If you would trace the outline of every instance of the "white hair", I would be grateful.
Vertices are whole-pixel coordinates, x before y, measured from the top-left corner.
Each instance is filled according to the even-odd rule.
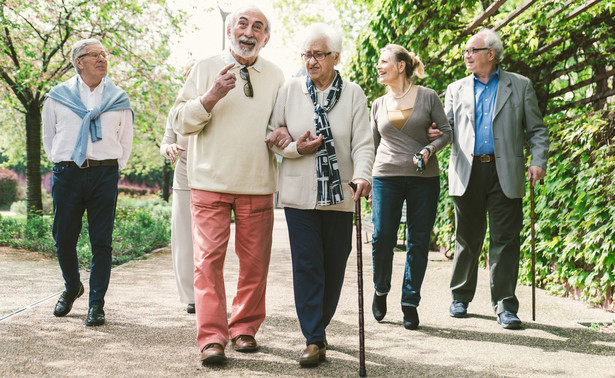
[[[240,8],[227,15],[226,22],[227,28],[232,28],[236,21],[238,16],[243,12],[249,10],[255,10],[259,12],[264,16],[266,21],[265,30],[265,34],[270,35],[271,31],[271,25],[270,20],[267,16],[261,9],[254,5],[249,5]]]
[[[301,47],[304,49],[314,42],[317,41],[324,40],[327,46],[332,52],[341,53],[342,49],[342,36],[338,31],[326,24],[322,23],[315,23],[308,26],[301,34]]]
[[[483,29],[474,35],[479,36],[483,39],[485,43],[485,47],[489,48],[494,49],[496,54],[495,57],[496,62],[500,64],[503,59],[503,45],[499,36],[496,32],[490,29]]]
[[[77,73],[82,74],[76,63],[76,58],[83,54],[86,47],[90,45],[100,45],[102,48],[102,43],[98,40],[94,38],[87,39],[83,39],[78,41],[72,46],[71,53],[71,62]]]

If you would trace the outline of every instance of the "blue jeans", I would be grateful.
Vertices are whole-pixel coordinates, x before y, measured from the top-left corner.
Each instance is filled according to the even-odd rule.
[[[66,164],[56,163],[53,168],[52,195],[54,210],[53,233],[59,263],[65,282],[66,291],[73,292],[78,290],[81,283],[80,278],[78,257],[76,248],[79,235],[81,231],[83,214],[87,209],[87,217],[92,256],[90,278],[89,306],[96,304],[104,305],[104,298],[109,284],[112,261],[112,238],[117,198],[119,173],[117,167],[109,166],[83,169]]]
[[[402,306],[409,306],[418,307],[420,300],[420,291],[428,261],[428,253],[431,233],[436,216],[437,205],[440,189],[439,177],[397,176],[399,177],[374,177],[372,189],[372,211],[374,230],[372,241],[373,273],[374,286],[376,291],[381,294],[388,294],[391,287],[392,266],[394,249],[397,243],[397,235],[404,199],[407,207],[407,250],[401,302]]]
[[[325,328],[329,325],[337,307],[343,283],[347,260],[352,248],[352,212],[312,210],[305,210],[290,208],[285,208],[285,214],[288,227],[292,258],[295,305],[302,332],[306,340],[306,345],[315,344],[323,344]]]

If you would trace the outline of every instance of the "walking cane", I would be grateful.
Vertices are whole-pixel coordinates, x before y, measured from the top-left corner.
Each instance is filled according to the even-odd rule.
[[[358,286],[358,295],[359,317],[359,377],[366,377],[365,360],[364,328],[363,297],[362,251],[361,224],[361,203],[360,199],[355,203],[356,231],[357,264]],[[349,185],[356,193],[357,187],[355,183],[349,181]]]
[[[532,285],[532,320],[535,321],[536,319],[536,310],[535,281],[536,277],[535,266],[535,205],[534,184],[532,181],[530,185],[531,219],[531,263]]]

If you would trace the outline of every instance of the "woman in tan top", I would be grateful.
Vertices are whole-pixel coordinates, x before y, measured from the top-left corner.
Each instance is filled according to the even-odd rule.
[[[425,76],[423,64],[417,56],[400,46],[391,44],[382,49],[378,65],[378,81],[390,89],[387,94],[375,100],[372,106],[371,124],[376,148],[376,156],[372,173],[373,178],[372,201],[374,230],[372,244],[374,283],[375,290],[372,308],[374,317],[380,322],[386,314],[386,298],[391,286],[393,250],[397,242],[397,234],[404,200],[407,207],[407,250],[401,302],[404,317],[403,324],[406,329],[416,329],[419,324],[417,309],[420,299],[420,290],[427,264],[430,236],[435,220],[440,187],[438,162],[435,153],[451,142],[452,132],[439,98],[434,90],[413,84],[414,80]],[[426,131],[434,123],[444,134],[430,143]]]

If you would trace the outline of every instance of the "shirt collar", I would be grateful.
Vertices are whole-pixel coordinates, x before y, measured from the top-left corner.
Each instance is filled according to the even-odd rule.
[[[222,58],[225,65],[232,63],[236,64],[235,65],[234,67],[242,68],[246,66],[244,65],[239,63],[230,52],[230,49],[227,49],[222,52]],[[262,70],[262,62],[261,60],[258,56],[257,58],[253,65],[249,66],[250,67],[254,68],[257,72],[261,72]]]
[[[487,84],[488,83],[495,79],[499,79],[500,71],[500,69],[498,65],[496,72],[490,74]],[[476,83],[478,82],[482,84],[478,78],[475,74],[471,74],[473,75],[474,82]]]
[[[79,83],[79,87],[80,91],[84,91],[88,93],[91,93],[90,88],[83,80],[80,74],[78,74],[77,77],[77,82]],[[104,85],[106,77],[105,77],[94,90],[93,92],[96,93],[101,93],[104,89]]]

